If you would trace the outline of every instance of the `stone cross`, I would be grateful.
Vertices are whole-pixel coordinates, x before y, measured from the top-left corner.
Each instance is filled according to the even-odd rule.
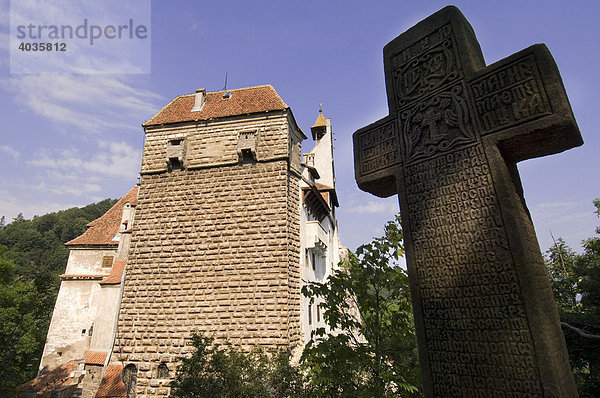
[[[562,151],[583,144],[558,71],[547,48],[539,43],[487,67],[472,28],[456,7],[446,7],[405,32],[384,47],[384,63],[389,110],[388,116],[354,133],[355,175],[360,188],[381,197],[397,194],[399,198],[425,397],[573,397],[577,395],[558,315],[535,233],[524,199],[516,162]]]

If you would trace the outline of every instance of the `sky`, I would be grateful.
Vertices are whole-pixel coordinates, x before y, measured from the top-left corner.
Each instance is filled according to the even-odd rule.
[[[88,57],[55,62],[55,54],[37,54],[33,61],[17,64],[18,50],[9,23],[21,9],[65,18],[78,16],[73,0],[38,1],[24,0],[0,0],[0,211],[8,223],[21,212],[27,218],[75,206],[81,206],[107,198],[120,198],[137,182],[144,140],[142,124],[178,95],[193,93],[198,88],[216,91],[223,89],[225,76],[230,89],[271,83],[293,112],[300,127],[309,135],[322,101],[324,116],[331,118],[335,137],[335,162],[339,203],[338,218],[342,243],[352,249],[381,233],[383,224],[398,212],[397,197],[381,199],[359,190],[354,180],[352,132],[388,114],[383,69],[383,46],[410,27],[445,6],[446,2],[429,0],[339,1],[262,1],[132,0],[125,3],[148,18],[147,46],[132,49],[112,47],[102,50],[100,44],[88,50]],[[526,199],[543,252],[551,246],[554,238],[562,237],[574,250],[581,251],[581,241],[594,235],[599,222],[592,201],[599,196],[600,114],[595,97],[600,93],[598,73],[600,69],[600,1],[505,0],[499,1],[454,1],[473,26],[488,65],[533,44],[546,43],[555,58],[585,144],[562,153],[518,163]],[[128,15],[111,2],[94,2],[93,18],[106,24]],[[113,73],[95,74],[91,60],[102,54],[96,61]],[[309,152],[314,142],[306,139],[302,149]],[[61,68],[62,74],[44,73]]]

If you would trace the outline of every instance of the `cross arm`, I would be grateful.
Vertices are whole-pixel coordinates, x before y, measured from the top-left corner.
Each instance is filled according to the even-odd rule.
[[[388,197],[397,193],[395,175],[396,169],[401,163],[400,145],[396,117],[388,116],[356,131],[353,135],[353,141],[355,169],[355,176],[357,183],[361,190],[369,192],[380,197]]]
[[[560,152],[583,144],[582,139],[571,109],[557,66],[547,47],[542,44],[537,44],[473,73],[468,85],[479,130],[484,142],[498,145],[506,159],[513,162]]]

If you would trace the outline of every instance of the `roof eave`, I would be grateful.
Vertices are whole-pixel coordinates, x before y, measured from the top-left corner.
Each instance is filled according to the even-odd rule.
[[[306,135],[298,125],[296,121],[292,111],[290,107],[288,106],[285,110],[289,111],[289,115],[293,123],[293,125],[296,129],[301,135],[302,139],[303,140],[308,138]]]
[[[258,115],[275,112],[284,112],[290,108],[283,108],[281,109],[276,109],[264,111],[255,112],[247,113],[243,113],[232,115],[203,119],[196,119],[165,123],[147,124],[142,124],[146,133],[146,128],[151,128],[155,129],[167,126],[174,127],[192,123],[210,122],[217,121],[226,120],[230,118],[247,116],[254,115]],[[297,125],[294,119],[295,127]],[[304,134],[301,130],[299,131]]]
[[[69,247],[71,249],[97,249],[108,248],[113,249],[117,247],[119,243],[118,241],[114,241],[116,242],[100,243],[73,243],[69,242],[65,243],[65,246]]]

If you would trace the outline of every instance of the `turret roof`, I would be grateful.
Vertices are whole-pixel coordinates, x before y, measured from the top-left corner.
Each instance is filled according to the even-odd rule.
[[[319,114],[316,120],[314,125],[310,128],[326,126],[326,120],[322,114],[322,112],[323,111],[319,110]]]

